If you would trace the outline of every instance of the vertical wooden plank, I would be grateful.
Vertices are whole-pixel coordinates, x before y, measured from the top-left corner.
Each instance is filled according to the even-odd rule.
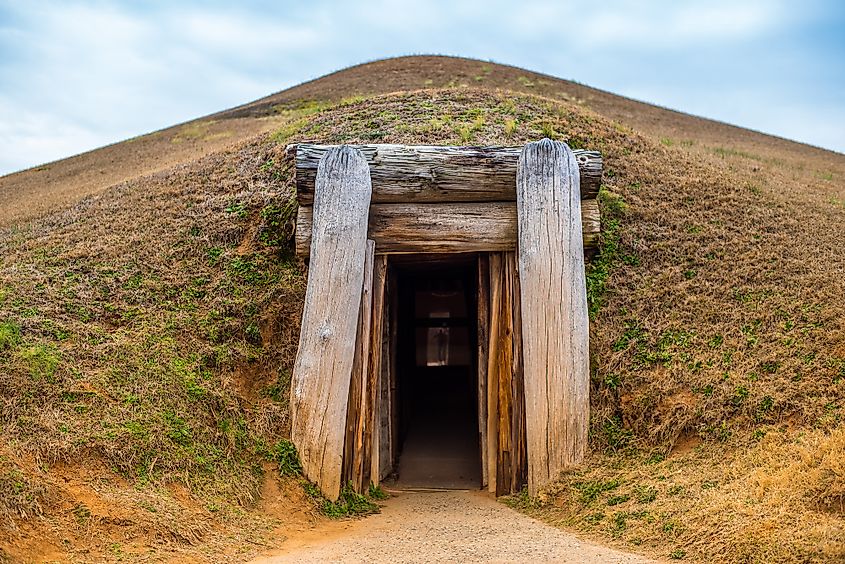
[[[298,351],[294,369],[291,395],[292,417],[291,437],[298,450],[306,477],[317,484],[327,498],[335,500],[340,492],[345,430],[349,393],[364,275],[368,213],[371,195],[371,184],[368,165],[359,152],[348,147],[334,147],[321,158],[317,174],[309,272]]]
[[[390,424],[389,423],[390,437],[390,467],[394,468],[398,461],[399,451],[399,430],[398,391],[398,332],[399,298],[398,278],[395,274],[389,276],[390,308],[391,312],[390,317],[392,329],[390,333],[391,368],[391,376],[389,382],[389,390]]]
[[[394,377],[394,350],[392,346],[395,329],[395,323],[393,319],[394,306],[392,301],[395,290],[389,268],[386,273],[387,296],[385,296],[384,327],[382,338],[382,370],[380,384],[380,390],[379,413],[380,417],[378,478],[380,482],[388,476],[393,466],[392,433],[392,399],[391,388]]]
[[[499,375],[497,359],[499,355],[500,339],[500,328],[501,309],[499,305],[501,300],[502,284],[502,264],[501,253],[489,253],[489,280],[490,310],[488,357],[487,410],[487,444],[488,490],[493,493],[497,493],[499,457],[499,438],[498,434],[499,424],[499,393],[498,389]]]
[[[488,415],[488,489],[498,495],[519,491],[525,482],[527,470],[525,456],[525,412],[523,396],[523,378],[519,321],[520,317],[519,288],[515,254],[511,252],[491,253],[489,257],[490,319],[489,326],[487,411]]]
[[[545,139],[525,146],[518,164],[517,180],[518,245],[522,314],[522,326],[529,492],[533,495],[566,467],[581,462],[586,452],[589,405],[588,327],[581,220],[578,165],[572,152],[566,144]]]
[[[370,402],[369,371],[371,336],[374,258],[375,243],[368,239],[367,245],[358,332],[351,380],[344,461],[344,479],[350,481],[354,490],[360,493],[365,487],[366,475],[369,471],[369,441],[370,431],[369,427],[371,406]]]
[[[513,375],[511,379],[512,393],[512,415],[510,425],[512,452],[512,467],[510,492],[518,492],[527,481],[527,466],[525,436],[525,410],[524,387],[524,375],[522,355],[521,310],[520,287],[515,253],[509,251],[506,255],[508,265],[507,274],[511,282],[512,293],[511,310],[513,334],[511,339],[512,355],[512,363],[511,370]]]
[[[369,364],[368,383],[369,396],[368,441],[370,465],[368,475],[369,481],[365,476],[364,486],[368,485],[368,481],[378,486],[380,479],[381,403],[381,385],[383,353],[385,288],[387,272],[387,255],[380,255],[375,257],[373,273],[372,298],[372,314],[371,337],[369,347],[370,360]]]
[[[477,263],[477,307],[478,323],[477,336],[478,410],[480,445],[480,452],[482,467],[482,489],[488,486],[488,456],[487,452],[488,446],[487,425],[488,401],[487,397],[488,375],[489,323],[489,257],[484,254],[479,256]]]
[[[513,365],[513,327],[512,323],[513,277],[513,261],[509,259],[508,253],[502,253],[500,301],[492,306],[499,311],[498,341],[496,364],[498,376],[498,440],[497,496],[511,492],[513,469],[512,420],[514,399],[512,395]]]

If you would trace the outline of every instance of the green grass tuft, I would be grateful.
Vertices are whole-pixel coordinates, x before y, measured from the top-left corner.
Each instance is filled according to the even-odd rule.
[[[275,444],[266,455],[267,459],[278,464],[279,471],[282,476],[297,476],[302,474],[302,466],[295,446],[290,440],[284,439]]]
[[[21,340],[21,333],[19,325],[11,321],[5,321],[0,324],[0,351],[12,348],[19,344]]]
[[[599,193],[599,199],[603,217],[603,229],[600,237],[599,252],[586,267],[586,278],[588,309],[591,320],[595,318],[603,303],[608,278],[619,260],[624,260],[629,263],[635,263],[637,258],[622,253],[619,242],[620,220],[627,206],[621,196],[613,193],[602,186]]]
[[[325,498],[316,486],[307,481],[303,481],[303,486],[306,492],[317,504],[319,510],[325,515],[330,518],[335,519],[363,516],[381,512],[379,506],[371,501],[368,496],[355,492],[350,481],[341,490],[340,495],[337,501],[333,502]]]

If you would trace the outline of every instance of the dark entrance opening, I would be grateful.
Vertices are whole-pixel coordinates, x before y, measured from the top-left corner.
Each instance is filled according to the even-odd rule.
[[[398,257],[394,264],[397,281],[397,344],[396,373],[399,453],[397,486],[407,488],[476,489],[481,487],[481,468],[478,425],[477,315],[477,255],[466,255]]]

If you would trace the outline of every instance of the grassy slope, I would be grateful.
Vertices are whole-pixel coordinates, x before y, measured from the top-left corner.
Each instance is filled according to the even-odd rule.
[[[186,542],[221,551],[227,534],[262,536],[260,491],[268,485],[262,462],[286,430],[286,392],[302,297],[303,273],[289,258],[290,168],[280,155],[289,141],[517,144],[551,133],[577,146],[600,149],[607,157],[604,252],[589,275],[598,309],[593,324],[593,458],[538,502],[514,501],[542,516],[661,556],[820,559],[843,552],[842,408],[845,395],[845,317],[840,300],[845,263],[838,234],[845,217],[842,157],[750,133],[745,145],[707,145],[682,119],[675,136],[640,135],[573,102],[468,89],[457,79],[451,88],[351,101],[314,113],[320,105],[274,99],[278,133],[244,142],[229,150],[110,188],[32,223],[9,227],[0,237],[0,402],[0,493],[0,518],[5,520],[0,546],[11,552],[34,550],[34,535],[53,529],[42,552],[90,549],[100,556],[119,551],[184,551]],[[459,60],[460,68],[474,64],[478,85],[513,70]],[[366,80],[357,66],[350,80],[329,82],[328,98]],[[75,489],[63,477],[84,467],[91,478]],[[93,526],[109,533],[92,543],[83,532]]]

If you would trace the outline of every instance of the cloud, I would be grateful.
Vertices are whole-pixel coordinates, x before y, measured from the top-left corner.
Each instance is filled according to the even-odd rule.
[[[510,16],[514,26],[522,34],[536,37],[542,35],[569,38],[583,51],[606,47],[660,50],[667,48],[684,49],[708,44],[715,41],[747,41],[775,31],[785,23],[790,15],[794,16],[794,10],[788,11],[789,5],[782,1],[754,1],[739,3],[728,0],[720,0],[685,2],[639,2],[615,1],[603,2],[600,8],[572,3],[551,3],[538,0],[532,0],[521,4]]]
[[[221,51],[236,51],[240,53],[252,53],[262,57],[269,53],[287,53],[293,51],[306,51],[313,48],[319,41],[320,35],[316,30],[275,21],[268,21],[257,16],[247,17],[243,14],[233,13],[186,12],[179,20],[173,31],[177,34],[176,42],[183,42],[207,53]]]
[[[0,170],[9,172],[21,168],[21,163],[34,164],[48,161],[51,157],[55,158],[78,153],[80,146],[92,148],[108,143],[109,137],[68,121],[57,120],[55,116],[44,112],[30,111],[20,107],[4,98],[0,97]]]
[[[829,39],[836,32],[821,0],[807,0],[798,11],[784,0],[751,0],[737,4],[728,0],[653,3],[607,0],[598,5],[526,0],[455,0],[415,3],[375,0],[367,4],[311,0],[310,2],[151,2],[112,4],[99,0],[0,2],[0,174],[79,152],[253,100],[299,82],[356,63],[405,53],[444,53],[491,59],[573,79],[611,91],[844,150],[845,141],[826,127],[832,121],[819,110],[843,97],[842,41]],[[753,110],[726,112],[727,96],[737,89],[752,93],[733,99],[734,106],[753,105]],[[802,121],[767,113],[770,108],[800,108]],[[832,27],[824,46],[816,32],[821,25]]]

